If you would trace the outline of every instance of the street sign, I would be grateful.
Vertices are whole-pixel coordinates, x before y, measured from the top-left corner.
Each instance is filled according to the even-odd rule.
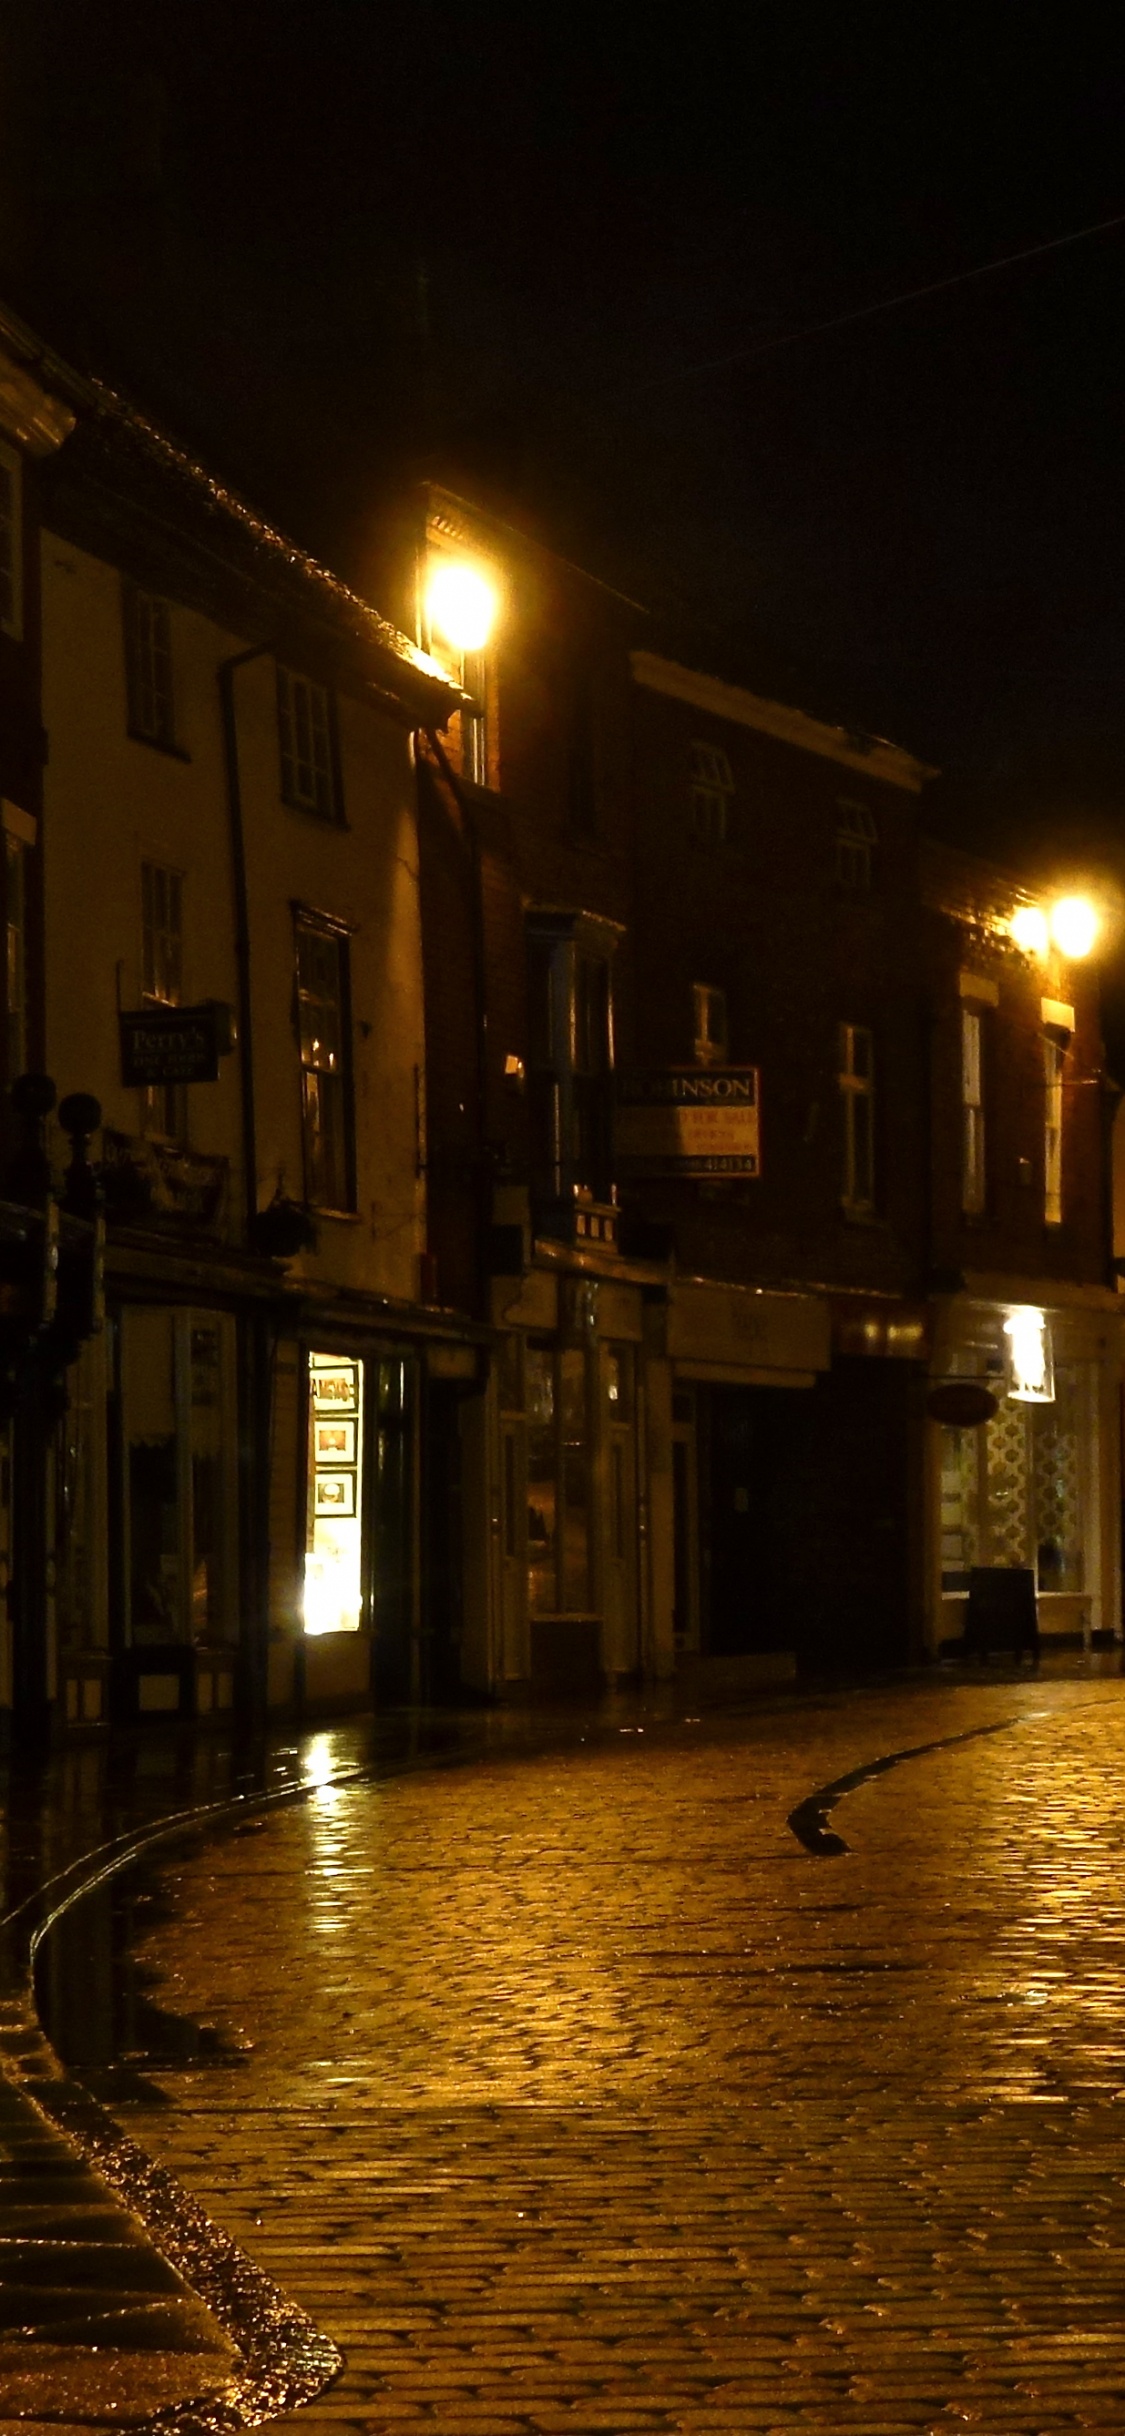
[[[194,1006],[154,1006],[119,1012],[122,1076],[124,1085],[143,1087],[217,1081],[219,1069],[219,1008],[214,1001]]]
[[[754,1066],[694,1067],[622,1075],[618,1080],[615,1125],[616,1157],[624,1176],[756,1176],[760,1173],[759,1072]]]

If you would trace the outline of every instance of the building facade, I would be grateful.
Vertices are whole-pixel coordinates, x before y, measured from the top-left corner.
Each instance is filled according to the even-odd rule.
[[[22,535],[23,677],[32,750],[11,748],[4,772],[9,1075],[47,1069],[59,1095],[93,1094],[94,1146],[104,1193],[104,1298],[49,1415],[11,1419],[12,1447],[34,1440],[43,1485],[45,1600],[35,1628],[38,1723],[318,1708],[418,1693],[421,1660],[422,1410],[427,1373],[475,1366],[481,1332],[427,1311],[422,1299],[424,1054],[414,732],[449,716],[450,687],[422,653],[233,499],[123,402],[77,379],[14,324],[5,332],[10,384],[34,397],[51,444],[38,461],[11,439],[11,527]],[[10,1651],[2,1692],[21,1732],[31,1713]],[[57,1172],[63,1138],[47,1113],[45,1149]],[[7,1544],[18,1550],[20,1519],[8,1511]],[[10,1509],[19,1460],[3,1472]]]

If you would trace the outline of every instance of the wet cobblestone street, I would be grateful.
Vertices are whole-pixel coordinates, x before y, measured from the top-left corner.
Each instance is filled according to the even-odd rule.
[[[130,2136],[161,2161],[346,2355],[338,2383],[283,2424],[316,2435],[429,2428],[445,2436],[818,2431],[820,2436],[905,2436],[905,2430],[1125,2430],[1125,1684],[1080,1677],[912,1687],[686,1719],[636,1711],[567,1748],[319,1790],[165,1871],[173,1904],[140,1948],[161,2004],[214,2032],[215,2060],[156,2072],[111,2104]],[[785,1822],[807,1794],[874,1757],[943,1741],[848,1794],[832,1817],[849,1849],[833,1858],[810,1855]],[[315,1776],[331,1777],[339,1745],[326,1733],[305,1754]]]

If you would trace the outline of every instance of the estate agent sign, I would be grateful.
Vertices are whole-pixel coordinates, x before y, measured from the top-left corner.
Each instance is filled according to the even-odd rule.
[[[760,1173],[759,1070],[753,1066],[693,1067],[621,1075],[618,1080],[616,1114],[616,1153],[624,1173],[636,1176],[756,1176]]]

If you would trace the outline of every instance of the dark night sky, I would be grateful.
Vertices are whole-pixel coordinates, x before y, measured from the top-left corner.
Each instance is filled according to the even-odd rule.
[[[773,347],[786,334],[1125,212],[1120,63],[1103,12],[1021,6],[700,5],[673,19],[636,6],[557,10],[349,0],[6,1],[0,24],[12,160],[0,233],[9,292],[71,347],[123,376],[251,495],[360,583],[380,500],[427,448],[589,566],[700,628],[713,660],[850,723],[890,733],[945,768],[944,819],[962,834],[995,840],[1068,822],[1076,850],[1125,804],[1125,504],[1120,473],[1125,347],[1125,226],[851,326]],[[160,176],[141,142],[161,92]],[[419,272],[425,273],[431,336],[419,341]]]

